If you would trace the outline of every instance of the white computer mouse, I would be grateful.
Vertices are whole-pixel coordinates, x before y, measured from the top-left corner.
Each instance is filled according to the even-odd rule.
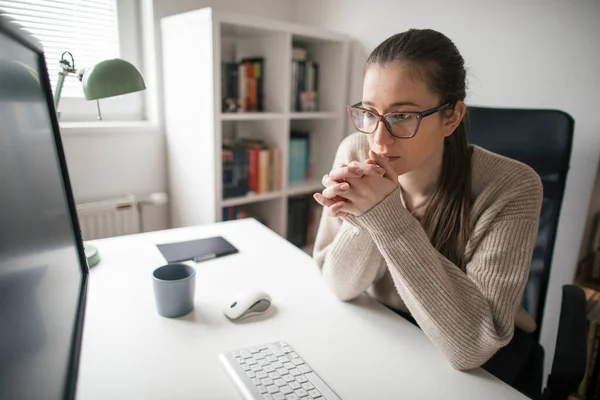
[[[265,312],[271,306],[271,297],[263,291],[257,290],[242,293],[238,295],[224,306],[223,311],[226,317],[232,320],[239,320],[249,316]]]

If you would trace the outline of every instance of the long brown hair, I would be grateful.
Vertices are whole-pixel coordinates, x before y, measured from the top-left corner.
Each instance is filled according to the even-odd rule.
[[[423,225],[433,246],[443,255],[461,269],[465,268],[465,248],[470,234],[471,184],[471,154],[469,150],[465,121],[466,115],[453,133],[445,139],[442,166],[437,189],[432,197],[423,219]],[[399,61],[409,63],[431,89],[440,96],[440,104],[450,103],[452,113],[456,102],[465,100],[466,92],[466,72],[463,59],[453,42],[446,36],[433,30],[426,29],[420,30],[413,29],[391,36],[374,49],[367,61],[367,65],[372,64],[382,65]]]

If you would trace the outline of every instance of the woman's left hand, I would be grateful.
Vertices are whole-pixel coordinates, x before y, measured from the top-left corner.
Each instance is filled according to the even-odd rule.
[[[398,187],[398,175],[392,166],[386,158],[378,155],[370,150],[369,155],[371,159],[369,161],[374,162],[385,170],[384,177],[374,176],[364,176],[357,178],[347,178],[346,180],[350,186],[350,190],[338,195],[348,200],[341,211],[357,216],[361,216],[385,199],[389,195]],[[335,180],[336,176],[330,177]]]

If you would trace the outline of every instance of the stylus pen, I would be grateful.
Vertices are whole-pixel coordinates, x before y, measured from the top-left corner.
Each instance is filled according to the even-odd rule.
[[[214,258],[216,258],[216,253],[209,253],[199,256],[193,257],[192,260],[197,263]]]

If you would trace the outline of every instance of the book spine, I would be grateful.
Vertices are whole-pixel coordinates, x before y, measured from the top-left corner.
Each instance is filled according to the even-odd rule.
[[[228,211],[227,212],[227,207],[223,207],[222,210],[222,217],[221,215],[222,221],[227,221]]]
[[[257,194],[259,193],[259,161],[260,147],[254,147],[251,151],[250,162],[249,175],[250,183],[250,187],[253,192]]]
[[[264,193],[269,192],[269,150],[267,149],[260,150],[259,173],[259,187],[260,193]]]
[[[300,61],[299,63],[298,61],[298,73],[297,88],[296,97],[297,107],[299,111],[305,111],[303,110],[301,98],[302,100],[302,94],[304,91],[304,84],[305,86],[304,77],[304,73],[306,64],[304,61]]]
[[[255,67],[254,63],[245,62],[247,74],[248,90],[247,107],[248,111],[257,111],[257,82],[255,76]]]
[[[238,97],[239,109],[242,111],[246,111],[247,107],[247,80],[245,68],[245,63],[240,63],[238,67]]]
[[[258,111],[265,112],[264,97],[264,61],[262,60],[257,62],[256,66],[258,83]]]

